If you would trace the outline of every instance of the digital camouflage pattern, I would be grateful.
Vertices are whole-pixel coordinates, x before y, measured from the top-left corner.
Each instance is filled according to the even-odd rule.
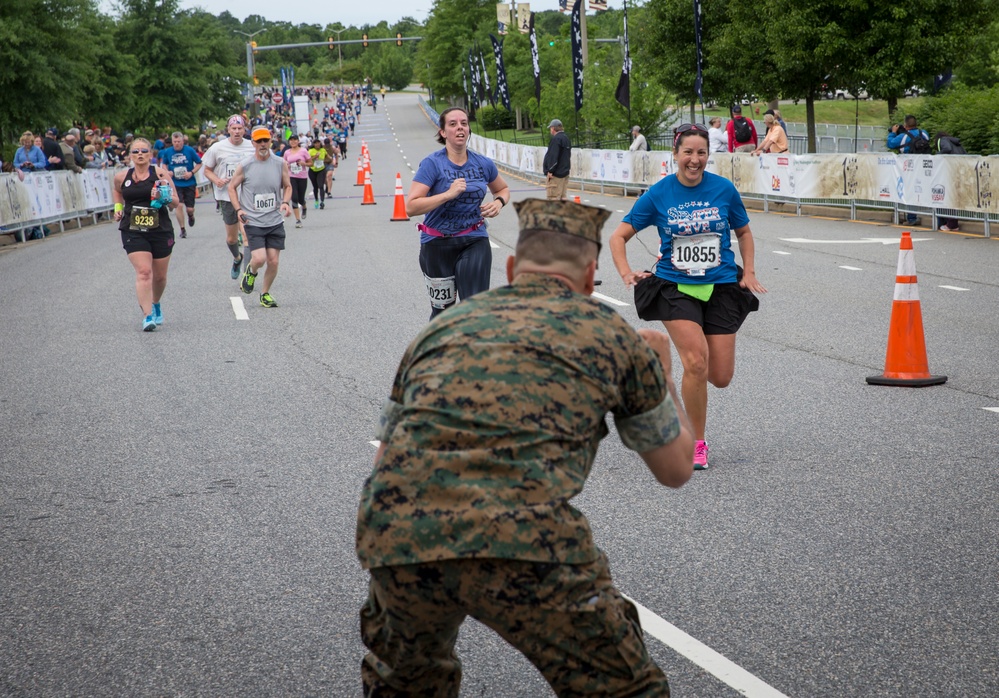
[[[357,551],[364,568],[467,558],[498,558],[544,563],[590,564],[599,556],[586,518],[568,502],[583,489],[601,439],[608,433],[604,415],[612,413],[624,444],[643,452],[673,441],[680,432],[675,406],[668,394],[659,357],[616,311],[571,289],[557,278],[542,274],[520,274],[512,285],[477,294],[442,314],[413,341],[400,363],[378,436],[387,449],[364,486],[358,516]]]
[[[536,231],[553,231],[582,237],[601,246],[601,229],[611,213],[607,210],[566,201],[553,201],[538,199],[528,199],[513,203],[518,215],[519,228],[521,237]]]
[[[647,654],[636,609],[613,587],[606,559],[602,554],[595,562],[584,565],[560,565],[499,560],[462,560],[373,569],[368,602],[361,611],[361,630],[365,645],[371,650],[361,663],[365,697],[458,698],[462,667],[453,647],[462,621],[468,614],[487,625],[521,652],[537,667],[559,697],[624,696],[643,698],[670,696],[668,680]]]

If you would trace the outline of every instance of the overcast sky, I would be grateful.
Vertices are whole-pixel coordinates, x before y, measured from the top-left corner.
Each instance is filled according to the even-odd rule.
[[[180,0],[180,7],[185,8],[199,7],[214,14],[219,14],[225,10],[241,20],[254,13],[272,21],[286,21],[296,24],[304,23],[325,25],[338,22],[346,26],[374,25],[385,19],[390,26],[407,15],[421,22],[425,21],[433,4],[433,0],[333,0],[329,2],[317,3],[300,0],[286,0],[279,2],[267,0]],[[535,0],[530,3],[532,11],[558,10],[558,0]],[[622,5],[621,0],[610,0],[609,7],[618,8]]]

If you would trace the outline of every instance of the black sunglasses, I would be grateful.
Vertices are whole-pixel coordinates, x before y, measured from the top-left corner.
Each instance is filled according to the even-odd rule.
[[[267,143],[271,142],[271,138],[260,138],[262,139],[257,139],[253,142],[260,143]]]
[[[709,132],[707,128],[700,124],[690,123],[686,123],[680,125],[675,132],[674,142],[673,146],[675,150],[681,135],[690,131],[693,131],[708,134]]]
[[[151,151],[148,149],[144,148],[142,149],[133,149],[131,150],[131,154],[147,154]]]

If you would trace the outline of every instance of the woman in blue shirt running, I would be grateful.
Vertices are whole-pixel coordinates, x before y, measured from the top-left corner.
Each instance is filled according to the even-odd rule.
[[[486,219],[496,217],[509,200],[509,189],[492,160],[466,148],[470,132],[467,114],[462,108],[447,108],[440,116],[437,140],[446,147],[427,156],[421,163],[414,177],[406,204],[407,216],[425,215],[424,221],[417,226],[421,233],[420,262],[432,308],[431,319],[456,302],[488,289],[490,284],[491,256]],[[482,203],[487,190],[494,198],[488,203]]]
[[[727,387],[734,375],[736,333],[746,317],[760,306],[755,294],[767,292],[755,276],[754,243],[746,210],[735,186],[725,178],[703,171],[709,159],[709,131],[699,124],[684,124],[678,128],[673,146],[677,171],[651,187],[636,203],[612,235],[609,244],[617,270],[628,287],[635,286],[635,306],[642,320],[662,320],[683,364],[682,400],[695,432],[694,469],[708,468],[708,449],[705,439],[708,382],[719,388]],[[632,271],[627,258],[625,244],[641,230],[652,225],[658,226],[661,256],[653,271]],[[737,266],[731,246],[731,232],[738,238],[742,267]]]

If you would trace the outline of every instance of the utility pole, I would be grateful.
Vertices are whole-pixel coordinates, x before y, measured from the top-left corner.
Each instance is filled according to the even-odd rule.
[[[340,84],[341,92],[343,89],[342,57],[342,51],[340,43],[340,34],[346,30],[346,28],[339,30],[330,30],[337,35],[337,44],[339,67],[339,72]]]

